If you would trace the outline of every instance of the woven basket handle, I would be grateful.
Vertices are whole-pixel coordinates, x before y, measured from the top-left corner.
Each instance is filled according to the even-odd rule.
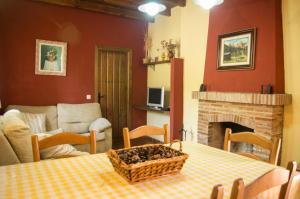
[[[117,154],[115,150],[110,150],[109,153],[110,153],[112,158],[115,159],[118,164],[122,163],[121,162],[121,159],[120,159],[118,154]]]
[[[170,142],[170,147],[172,147],[173,143],[175,143],[179,142],[180,144],[180,148],[179,149],[182,153],[182,141],[177,139]]]

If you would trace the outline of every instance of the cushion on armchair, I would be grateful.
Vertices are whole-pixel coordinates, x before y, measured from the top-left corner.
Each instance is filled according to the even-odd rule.
[[[58,117],[58,127],[63,129],[65,131],[75,132],[82,133],[88,133],[90,124],[98,118],[101,117],[101,113],[100,106],[98,103],[87,103],[85,104],[59,104],[57,105]]]
[[[111,125],[111,124],[107,119],[103,118],[98,118],[94,121],[93,121],[89,127],[89,131],[93,131],[92,130],[96,132],[96,141],[104,140],[105,138],[105,133],[104,131],[112,126]],[[86,133],[86,135],[89,135],[89,133]]]
[[[106,129],[111,127],[111,124],[107,119],[103,118],[98,118],[94,121],[93,121],[89,127],[89,131],[93,131],[92,130],[96,131],[96,133],[98,133],[102,132]]]

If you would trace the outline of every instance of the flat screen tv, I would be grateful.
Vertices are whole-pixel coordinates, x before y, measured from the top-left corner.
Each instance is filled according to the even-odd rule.
[[[148,87],[147,94],[147,105],[153,107],[158,107],[163,108],[164,106],[164,87],[158,88]]]

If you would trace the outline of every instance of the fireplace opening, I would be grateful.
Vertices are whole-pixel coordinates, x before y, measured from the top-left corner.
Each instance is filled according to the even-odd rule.
[[[223,148],[225,133],[226,128],[230,128],[232,131],[232,133],[243,132],[254,132],[254,129],[235,123],[231,122],[213,122],[208,126],[210,126],[209,131],[211,131],[212,132],[208,134],[212,136],[208,139],[208,145],[216,148],[223,149]],[[247,152],[252,153],[253,151],[253,145],[244,143],[234,143],[234,141],[231,145],[231,151],[234,152]]]

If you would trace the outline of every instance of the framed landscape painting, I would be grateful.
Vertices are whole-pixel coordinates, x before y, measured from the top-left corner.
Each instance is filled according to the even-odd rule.
[[[219,36],[218,45],[218,64],[217,69],[220,70],[243,70],[241,69],[247,70],[254,69],[255,42],[256,33],[256,29],[249,29],[241,31],[225,34]]]
[[[67,43],[63,42],[49,41],[36,39],[36,59],[35,74],[40,75],[51,75],[66,76],[66,69],[67,47]]]

